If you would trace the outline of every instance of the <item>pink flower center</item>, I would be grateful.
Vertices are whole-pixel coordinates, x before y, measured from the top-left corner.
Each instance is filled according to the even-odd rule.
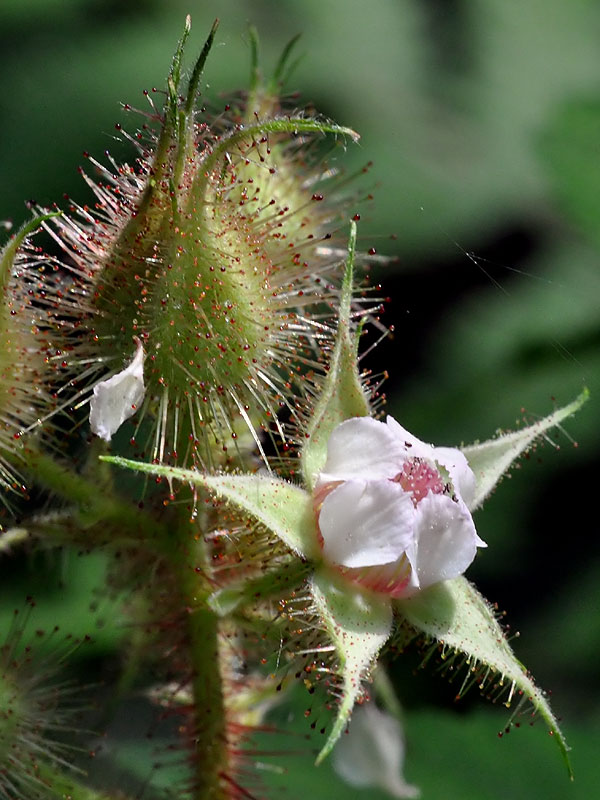
[[[411,458],[405,462],[401,471],[391,480],[400,484],[405,491],[411,494],[413,502],[415,506],[430,492],[437,494],[442,494],[446,489],[439,472],[420,458]]]

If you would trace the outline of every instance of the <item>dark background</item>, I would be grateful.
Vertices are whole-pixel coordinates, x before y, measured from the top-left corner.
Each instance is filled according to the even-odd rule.
[[[191,54],[199,49],[216,15],[222,21],[205,75],[213,99],[247,85],[249,70],[248,23],[258,27],[265,67],[272,67],[285,43],[300,31],[303,58],[290,82],[324,114],[361,132],[362,141],[347,152],[347,171],[375,161],[363,185],[376,199],[361,208],[360,246],[397,259],[373,272],[390,301],[383,321],[395,331],[368,359],[374,370],[388,369],[388,411],[417,436],[439,444],[467,443],[548,413],[589,386],[593,399],[510,477],[477,516],[479,533],[489,544],[468,573],[487,597],[505,610],[512,629],[523,632],[514,649],[542,686],[549,689],[572,745],[576,782],[572,787],[541,723],[497,740],[509,712],[489,707],[474,694],[454,707],[454,688],[432,674],[413,678],[411,657],[392,665],[406,711],[407,777],[422,787],[424,798],[590,798],[600,778],[596,760],[600,714],[597,656],[600,651],[600,550],[597,519],[600,371],[600,5],[582,0],[447,0],[337,0],[192,2],[188,0],[4,0],[0,6],[0,217],[20,222],[28,216],[23,201],[60,202],[64,192],[84,203],[90,197],[76,170],[84,152],[131,157],[113,137],[115,122],[128,123],[117,103],[143,106],[142,89],[162,86],[186,13],[192,13]],[[102,579],[102,560],[63,555],[23,560],[12,582],[5,576],[11,562],[1,563],[1,622],[35,585],[40,624],[56,620],[76,633],[86,631],[88,603]],[[314,773],[304,761],[279,780],[317,798],[331,797],[327,767]],[[131,770],[133,752],[140,776],[149,774],[149,755],[138,741],[116,747],[113,756]],[[93,631],[99,656],[112,653],[122,632],[116,623]],[[377,795],[340,788],[346,798]]]

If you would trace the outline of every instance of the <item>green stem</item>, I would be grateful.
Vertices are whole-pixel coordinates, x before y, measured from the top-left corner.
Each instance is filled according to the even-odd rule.
[[[23,452],[27,467],[37,483],[78,507],[84,516],[87,525],[102,521],[114,524],[119,534],[119,541],[132,539],[136,543],[152,541],[158,544],[166,539],[167,535],[166,529],[150,515],[136,507],[113,496],[95,481],[90,480],[76,473],[64,464],[58,462],[48,454],[38,450],[28,449]]]
[[[183,608],[187,609],[186,630],[192,672],[191,685],[193,700],[193,795],[193,800],[224,800],[228,795],[222,776],[228,771],[228,749],[225,707],[221,669],[222,660],[219,643],[219,621],[217,615],[207,606],[206,599],[210,591],[198,570],[198,560],[205,570],[209,569],[209,556],[202,542],[197,548],[190,549],[188,542],[191,537],[187,523],[182,523],[183,542],[180,550],[173,553],[172,562],[181,594],[180,602]]]

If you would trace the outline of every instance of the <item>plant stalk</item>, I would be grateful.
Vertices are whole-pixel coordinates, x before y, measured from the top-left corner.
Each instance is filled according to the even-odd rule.
[[[180,602],[186,614],[186,638],[191,669],[192,716],[191,727],[192,796],[193,800],[226,800],[229,796],[228,786],[224,778],[228,771],[229,764],[225,701],[223,688],[222,661],[219,638],[219,617],[210,608],[207,603],[210,587],[206,577],[210,568],[210,556],[202,539],[194,541],[189,523],[181,521],[181,549],[173,554],[173,564],[181,593]]]

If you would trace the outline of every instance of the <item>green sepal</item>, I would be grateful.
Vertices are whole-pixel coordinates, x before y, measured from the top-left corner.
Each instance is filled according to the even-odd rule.
[[[184,30],[173,57],[167,81],[167,100],[165,117],[166,127],[173,129],[177,127],[177,113],[179,105],[179,89],[181,77],[181,70],[186,43],[191,30],[191,16],[187,15],[184,26]]]
[[[205,489],[239,509],[245,517],[263,526],[280,539],[284,544],[303,558],[314,559],[319,558],[315,516],[311,496],[299,487],[279,479],[261,475],[209,474],[197,471],[133,461],[119,457],[100,456],[101,460],[123,467],[173,480],[180,480]]]
[[[252,141],[252,138],[265,133],[299,135],[304,133],[313,134],[331,134],[336,136],[349,137],[356,143],[361,137],[357,132],[350,128],[308,117],[294,117],[286,116],[247,124],[240,128],[236,127],[225,133],[223,137],[201,164],[205,174],[216,168],[220,160],[229,157],[230,153],[238,155],[238,146],[245,141]],[[203,187],[206,182],[206,174],[202,180],[198,179]]]
[[[322,568],[311,579],[311,592],[316,609],[336,649],[339,660],[338,672],[342,681],[342,696],[334,723],[326,742],[316,760],[317,766],[330,753],[348,723],[355,703],[362,693],[362,683],[381,648],[390,636],[393,620],[391,605],[387,599],[361,593],[353,586],[345,583]]]
[[[348,255],[342,288],[336,340],[321,394],[311,416],[310,422],[306,430],[307,438],[301,452],[301,464],[304,480],[309,489],[313,490],[316,479],[326,460],[328,440],[333,430],[342,422],[352,417],[369,416],[370,412],[369,400],[362,385],[358,369],[357,346],[357,338],[353,332],[350,319],[353,283],[353,274],[356,238],[356,223],[352,221],[348,246]]]
[[[262,76],[259,63],[259,40],[258,31],[253,25],[248,28],[251,66],[249,86],[249,98],[248,107],[253,109],[259,95],[270,99],[271,103],[277,103],[283,87],[300,60],[299,58],[290,64],[290,56],[301,35],[297,34],[285,45],[272,76],[267,85],[263,85]]]
[[[171,86],[169,77],[169,105],[174,107],[172,113],[176,122],[175,127],[177,141],[177,153],[174,166],[173,181],[176,188],[181,182],[186,162],[192,155],[195,149],[194,136],[194,108],[200,92],[200,82],[206,61],[211,50],[219,23],[218,18],[213,23],[207,39],[199,56],[195,63],[188,85],[187,92],[183,106],[181,106],[178,91],[172,97]],[[177,76],[177,88],[180,80],[181,60],[183,53],[183,49],[178,57]],[[172,190],[175,205],[177,206],[177,192]],[[181,47],[185,46],[185,40],[182,38]],[[178,208],[173,217],[177,220]]]
[[[261,82],[261,74],[259,64],[259,36],[256,27],[251,25],[248,29],[250,49],[250,64],[251,68],[250,73],[249,88],[248,86],[249,95],[252,97],[258,88]]]
[[[215,35],[219,24],[219,20],[215,19],[203,48],[195,64],[189,81],[185,105],[185,112],[188,119],[193,113],[195,104],[199,94],[199,86],[201,77],[209,54],[213,44]]]
[[[173,57],[167,81],[167,91],[163,122],[157,141],[150,177],[138,206],[136,215],[124,228],[116,244],[121,243],[125,252],[136,242],[141,233],[148,242],[161,238],[160,230],[165,222],[165,209],[167,202],[175,207],[175,219],[179,210],[176,198],[172,200],[166,196],[162,184],[165,179],[170,180],[177,186],[181,178],[186,160],[194,149],[194,130],[193,107],[198,94],[200,79],[218,27],[218,19],[213,23],[207,39],[193,69],[183,103],[180,97],[183,57],[191,29],[191,17],[187,15],[184,30]]]
[[[478,508],[493,490],[502,476],[516,459],[549,430],[580,409],[589,397],[589,391],[585,389],[574,401],[528,427],[482,443],[461,448],[476,478],[475,494],[469,505],[471,511]]]
[[[497,686],[506,687],[507,695],[504,703],[508,708],[514,696],[520,698],[514,715],[526,701],[530,702],[535,710],[546,722],[563,755],[571,778],[573,774],[567,752],[568,746],[543,692],[533,682],[526,669],[515,656],[491,607],[475,587],[463,577],[437,584],[409,598],[394,601],[394,609],[417,632],[437,641],[443,646],[443,657],[447,658],[452,654],[458,652],[465,655],[469,682],[476,681],[481,691],[492,690]]]
[[[290,64],[290,57],[295,46],[303,34],[298,33],[286,44],[282,52],[269,85],[269,91],[274,94],[279,93],[293,71],[299,60],[298,59]]]

